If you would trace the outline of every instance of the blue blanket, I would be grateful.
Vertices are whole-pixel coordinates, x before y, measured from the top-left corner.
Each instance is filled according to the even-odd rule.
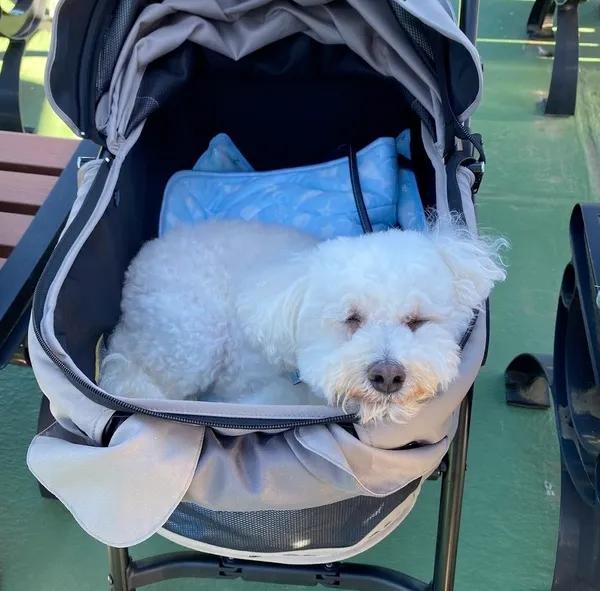
[[[350,180],[347,157],[325,163],[302,167],[256,173],[227,135],[219,134],[212,141],[192,170],[177,172],[169,181],[166,187],[159,222],[159,236],[179,224],[189,224],[208,219],[256,219],[266,223],[290,225],[323,239],[361,234],[362,230],[355,206]],[[410,134],[406,131],[397,138],[380,138],[357,153],[358,170],[364,199],[374,230],[382,230],[399,225],[405,229],[411,228],[420,229],[424,226],[424,216],[415,178],[413,172],[398,167],[398,153],[410,159]]]

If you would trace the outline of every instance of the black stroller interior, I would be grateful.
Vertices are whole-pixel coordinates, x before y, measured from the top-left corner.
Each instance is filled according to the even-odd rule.
[[[221,132],[228,133],[257,170],[270,170],[326,162],[340,146],[351,145],[358,151],[379,137],[397,135],[405,129],[412,129],[411,162],[425,207],[435,204],[434,174],[429,158],[425,155],[420,133],[421,119],[409,104],[403,87],[394,80],[378,74],[346,46],[324,46],[301,33],[268,46],[236,62],[190,42],[158,61],[154,67],[157,71],[170,73],[164,104],[150,115],[139,139],[128,156],[118,181],[114,215],[108,210],[90,237],[89,246],[78,258],[64,287],[57,315],[70,325],[64,329],[65,347],[89,377],[93,377],[97,334],[110,332],[118,320],[120,288],[127,266],[142,244],[157,235],[159,214],[165,184],[176,171],[191,168],[198,155],[198,147],[207,145],[212,137]],[[83,309],[72,304],[81,298],[81,277],[84,273],[90,308]],[[96,252],[105,252],[107,247],[113,250],[112,256],[97,257]],[[153,75],[148,73],[143,84],[154,84]],[[140,108],[135,119],[145,119]],[[89,310],[95,310],[98,315],[95,319]]]

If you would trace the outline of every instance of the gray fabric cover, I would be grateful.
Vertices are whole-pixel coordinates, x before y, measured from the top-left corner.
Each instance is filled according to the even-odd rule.
[[[96,115],[96,126],[107,135],[110,149],[117,150],[126,133],[143,75],[149,64],[189,40],[236,60],[287,35],[302,32],[325,44],[346,44],[379,72],[399,80],[434,117],[439,125],[440,97],[431,73],[422,63],[387,3],[352,0],[346,3],[327,0],[248,0],[199,3],[194,0],[165,0],[159,4],[152,4],[143,11],[130,33],[118,59],[109,91],[101,100]],[[477,75],[481,75],[480,64],[475,50],[455,24],[444,7],[447,2],[403,0],[402,8],[409,11],[443,34],[465,46],[472,57]],[[467,117],[479,100],[479,93],[466,111],[458,116]]]
[[[102,432],[113,412],[87,399],[45,354],[30,326],[29,339],[31,361],[38,381],[58,422],[34,439],[28,452],[28,466],[38,479],[65,504],[83,528],[95,538],[113,546],[131,546],[158,532],[181,501],[215,511],[297,510],[327,505],[361,496],[384,497],[429,474],[439,465],[456,430],[457,409],[479,371],[486,339],[485,318],[482,314],[464,351],[459,378],[406,425],[356,426],[357,438],[335,424],[300,427],[264,436],[256,433],[194,426],[135,415],[125,421],[106,448],[100,445]],[[130,133],[126,133],[140,83],[147,65],[188,39],[236,59],[286,35],[302,31],[321,42],[347,44],[377,70],[402,82],[441,125],[439,94],[430,74],[408,43],[387,3],[353,0],[346,3],[317,0],[278,1],[260,0],[212,0],[165,0],[147,7],[132,29],[119,58],[108,93],[102,97],[95,117],[99,128],[105,131],[115,158],[97,206],[59,270],[48,294],[41,328],[44,338],[60,360],[83,380],[90,381],[76,367],[54,335],[53,313],[57,296],[69,268],[110,201],[123,160],[141,133],[143,123]],[[340,411],[326,407],[258,407],[197,402],[134,400],[142,408],[172,412],[251,417],[332,417]],[[419,493],[416,489],[384,523],[373,523],[373,534],[351,548],[286,553],[268,558],[285,562],[322,562],[356,554],[390,532],[404,517]],[[445,35],[463,45],[481,74],[477,53],[452,20],[450,5],[444,0],[402,0],[402,6]],[[423,140],[436,174],[437,204],[441,214],[447,211],[445,170],[439,147],[423,127]],[[470,192],[473,176],[468,170],[460,170],[459,182],[468,223],[475,232],[475,219]],[[96,162],[80,172],[77,212],[99,167]],[[479,93],[462,117],[468,115],[479,101]],[[399,449],[416,441],[421,447]]]

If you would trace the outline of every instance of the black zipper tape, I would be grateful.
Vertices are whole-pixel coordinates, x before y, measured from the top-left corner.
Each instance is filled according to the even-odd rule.
[[[286,429],[301,426],[334,423],[353,423],[358,419],[356,414],[345,414],[333,417],[309,419],[276,419],[228,418],[203,415],[184,415],[173,413],[152,411],[120,400],[108,394],[99,388],[89,383],[72,370],[59,359],[44,339],[41,330],[45,302],[51,285],[64,259],[91,216],[101,196],[110,170],[111,160],[107,157],[101,166],[81,208],[52,253],[36,287],[33,298],[33,326],[35,336],[44,352],[61,371],[68,381],[89,399],[105,407],[127,415],[140,414],[183,423],[213,427],[255,430],[260,429]]]

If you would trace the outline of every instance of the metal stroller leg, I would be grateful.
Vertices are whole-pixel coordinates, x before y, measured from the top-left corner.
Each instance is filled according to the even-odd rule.
[[[128,585],[128,569],[131,561],[128,550],[127,548],[117,548],[108,546],[109,568],[108,580],[109,586],[109,591],[135,591],[135,589],[130,588]]]
[[[462,0],[459,4],[459,23],[461,31],[466,35],[475,46],[477,37],[479,14],[480,4],[479,0]]]
[[[459,531],[464,487],[471,407],[472,403],[473,388],[471,388],[460,407],[457,431],[448,453],[448,469],[443,475],[437,538],[434,577],[431,587],[432,591],[450,591],[454,590],[454,584],[459,537]]]

